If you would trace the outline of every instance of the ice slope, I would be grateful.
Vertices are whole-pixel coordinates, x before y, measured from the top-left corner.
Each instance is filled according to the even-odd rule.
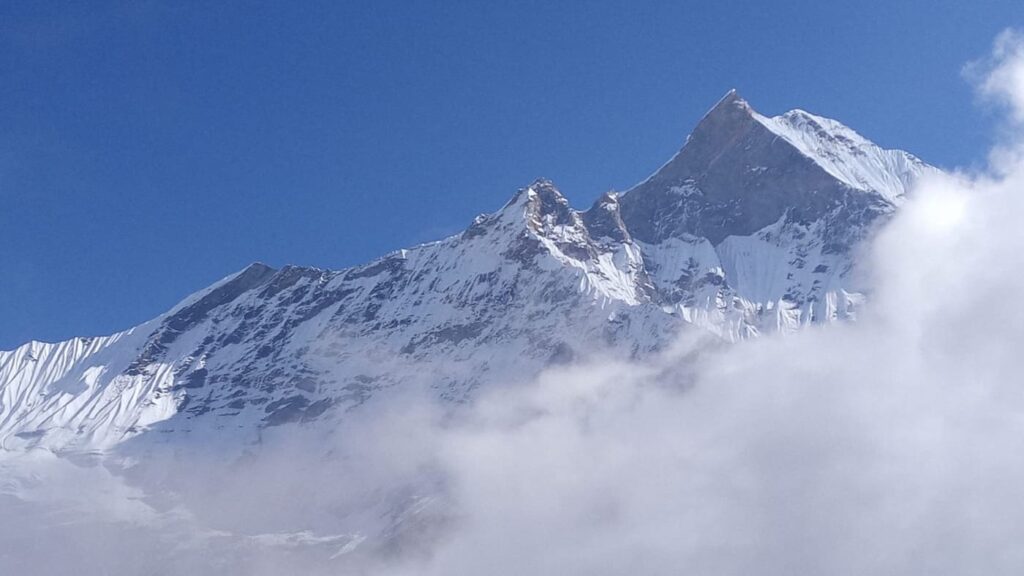
[[[191,296],[160,317],[116,335],[48,344],[33,342],[0,355],[0,446],[10,451],[36,446],[64,452],[138,448],[173,440],[176,446],[243,446],[258,442],[263,431],[277,426],[333,422],[358,409],[415,389],[454,407],[470,398],[477,387],[513,383],[530,378],[546,366],[596,355],[643,356],[669,343],[681,330],[704,329],[729,341],[819,323],[854,318],[864,299],[853,272],[856,246],[893,212],[918,177],[934,169],[903,152],[883,150],[837,122],[797,111],[768,119],[732,91],[703,118],[680,151],[648,179],[622,195],[604,194],[586,211],[575,210],[550,181],[539,180],[517,192],[500,211],[479,216],[460,235],[389,254],[366,265],[338,271],[254,264]]]
[[[904,151],[884,149],[867,140],[854,131],[834,120],[817,116],[801,110],[793,110],[782,115],[768,118],[754,112],[754,117],[774,133],[798,149],[830,174],[853,188],[879,194],[893,204],[900,204],[912,185],[921,175],[933,169],[914,156]]]

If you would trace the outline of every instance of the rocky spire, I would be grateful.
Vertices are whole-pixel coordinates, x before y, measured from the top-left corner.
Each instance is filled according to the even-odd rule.
[[[621,201],[623,219],[633,237],[646,242],[657,242],[665,238],[689,235],[707,237],[714,245],[731,235],[750,235],[788,214],[802,221],[818,219],[841,205],[855,205],[855,211],[862,212],[875,203],[876,198],[853,198],[857,195],[866,196],[831,174],[789,141],[770,129],[765,121],[732,89],[703,117],[679,152],[652,176],[625,194]]]

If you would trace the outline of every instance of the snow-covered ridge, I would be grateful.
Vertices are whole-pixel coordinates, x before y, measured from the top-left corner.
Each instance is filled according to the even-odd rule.
[[[393,253],[365,265],[336,271],[291,266],[276,270],[258,262],[187,298],[160,317],[116,335],[51,344],[31,343],[0,355],[0,446],[8,450],[40,445],[57,450],[127,449],[173,438],[177,444],[252,443],[266,427],[327,422],[412,386],[454,405],[466,401],[478,387],[527,379],[546,366],[599,354],[644,355],[666,345],[682,330],[705,329],[729,341],[855,317],[864,300],[852,274],[854,247],[889,216],[918,176],[933,169],[904,152],[883,150],[836,122],[796,111],[767,119],[731,92],[705,116],[681,150],[655,174],[623,195],[604,194],[587,210],[575,210],[551,181],[541,179],[518,191],[500,211],[478,217],[462,234]]]
[[[766,117],[753,112],[755,118],[798,149],[835,177],[854,188],[878,193],[894,204],[902,203],[913,182],[926,173],[935,170],[911,154],[900,150],[883,149],[837,121],[796,109],[774,117]]]

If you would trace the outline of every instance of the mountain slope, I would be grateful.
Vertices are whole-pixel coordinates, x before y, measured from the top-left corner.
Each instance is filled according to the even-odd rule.
[[[707,113],[678,154],[646,180],[627,192],[621,200],[623,221],[639,245],[660,293],[688,319],[729,338],[747,337],[764,331],[787,330],[809,323],[851,318],[861,300],[851,274],[853,248],[898,206],[914,180],[936,170],[906,152],[881,149],[839,123],[796,110],[770,119],[759,114],[732,90]]]
[[[862,301],[852,273],[854,247],[896,208],[915,180],[933,169],[905,152],[882,150],[839,123],[798,111],[766,119],[731,91],[705,116],[678,154],[648,179],[622,195],[604,194],[586,211],[574,210],[551,182],[542,179],[517,192],[501,210],[477,218],[464,232],[440,241],[393,253],[364,266],[337,271],[255,264],[190,297],[160,317],[117,335],[51,344],[31,343],[0,355],[0,444],[9,449],[38,445],[60,450],[107,450],[133,438],[243,444],[257,441],[261,430],[278,425],[337,419],[369,401],[383,401],[392,393],[414,389],[457,404],[469,398],[476,387],[528,379],[546,366],[594,355],[644,355],[668,344],[682,330],[705,329],[727,340],[853,317]]]

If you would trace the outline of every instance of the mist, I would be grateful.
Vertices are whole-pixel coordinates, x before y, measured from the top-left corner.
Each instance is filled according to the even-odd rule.
[[[1019,350],[1024,348],[1024,214],[1024,112],[1024,37],[1009,30],[997,38],[991,55],[965,68],[984,105],[996,107],[1005,121],[987,171],[933,177],[921,183],[905,206],[868,246],[863,261],[873,289],[859,321],[722,346],[692,331],[671,349],[640,361],[596,361],[550,369],[527,386],[496,386],[453,412],[412,391],[349,414],[339,428],[283,427],[268,433],[259,449],[226,463],[210,450],[184,462],[171,450],[143,455],[126,453],[107,461],[71,462],[47,453],[7,454],[0,461],[0,562],[40,574],[86,567],[89,573],[230,574],[322,573],[547,575],[566,574],[862,575],[1020,574],[1024,565],[1018,530],[1024,523],[1024,393]]]

